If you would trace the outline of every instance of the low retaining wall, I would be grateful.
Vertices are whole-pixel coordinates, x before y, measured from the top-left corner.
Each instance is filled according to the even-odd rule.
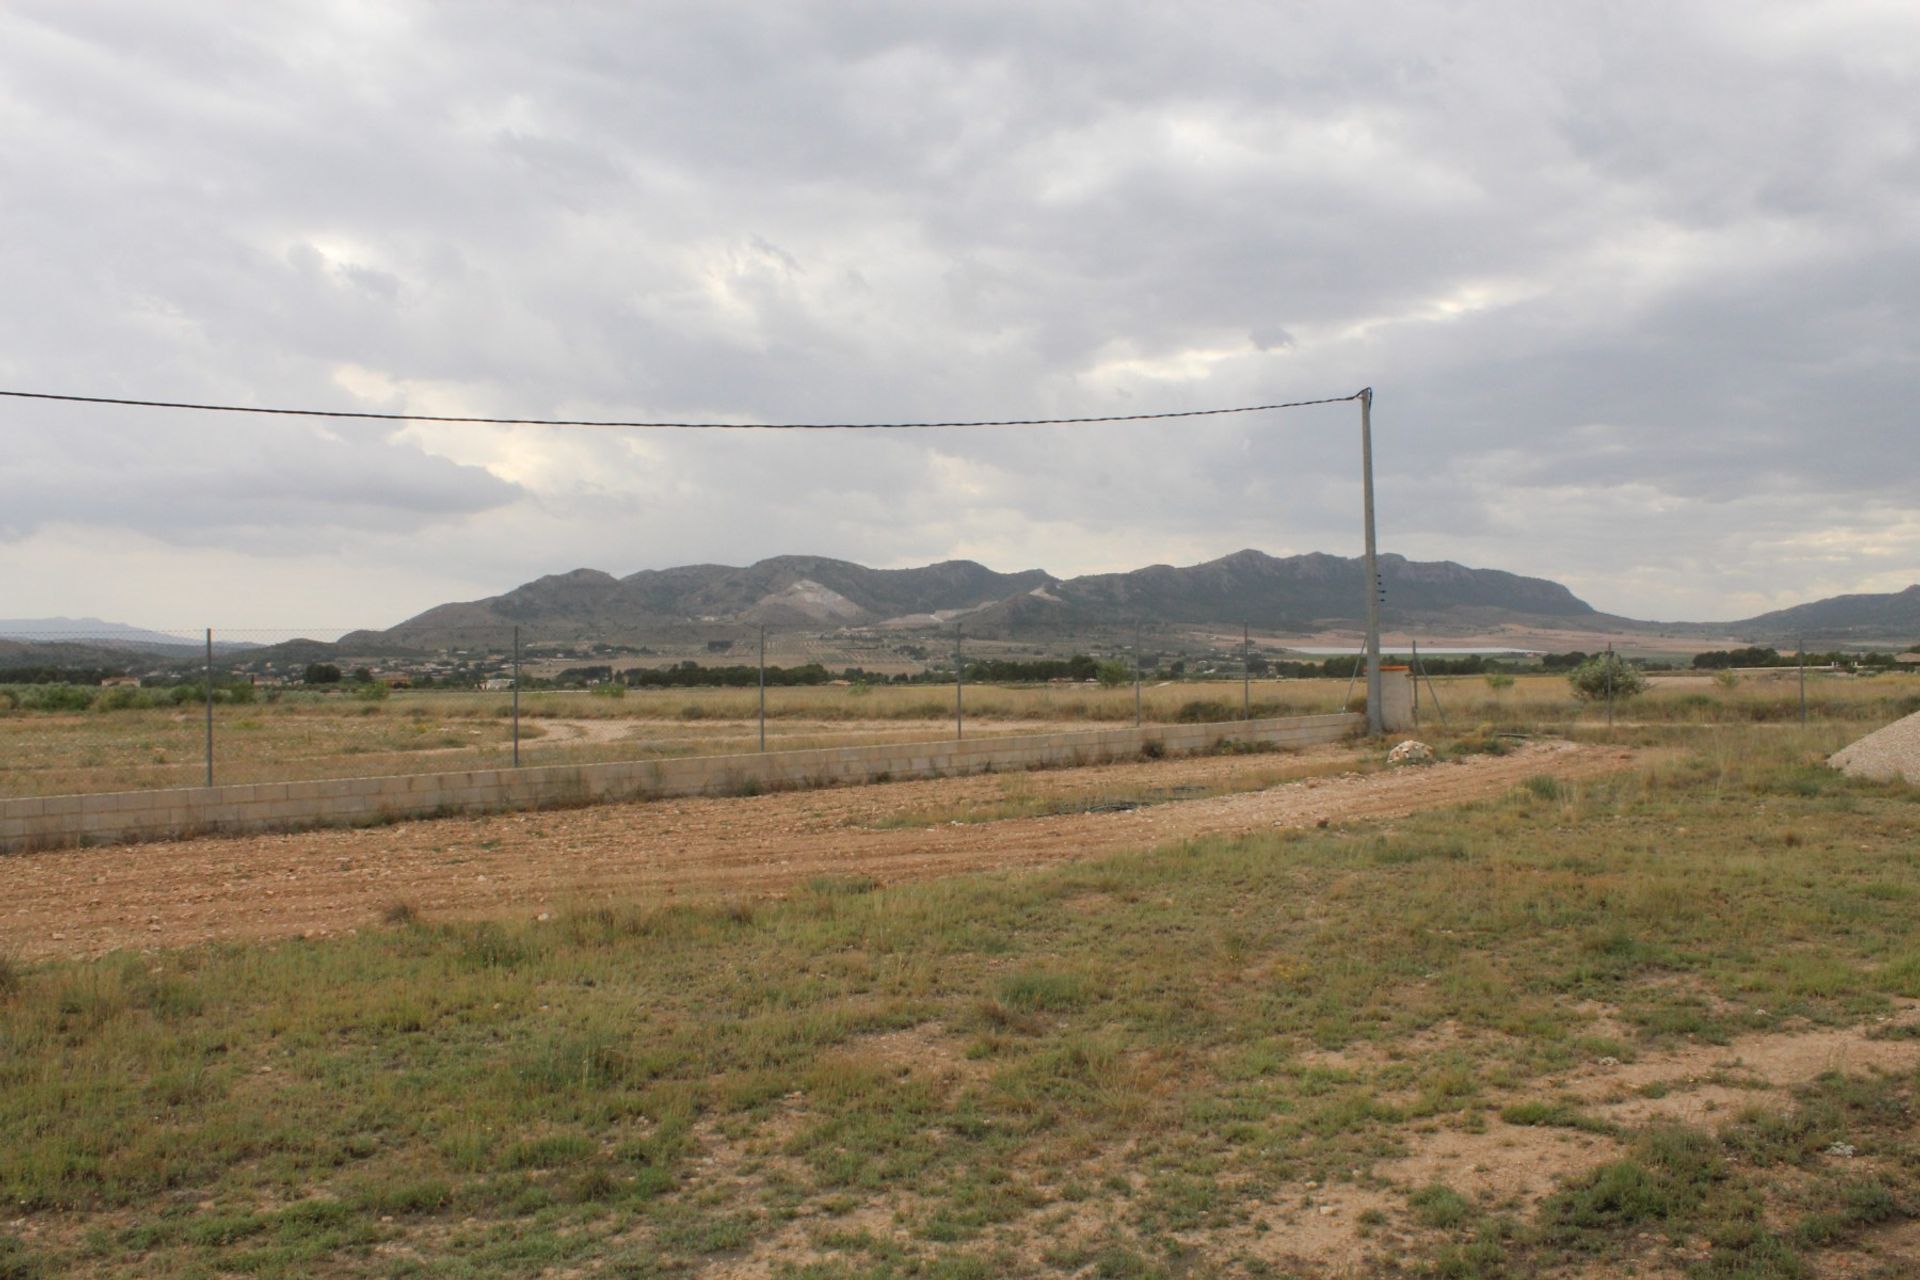
[[[80,843],[109,843],[202,834],[366,824],[390,820],[674,796],[730,794],[1089,763],[1134,757],[1153,749],[1172,755],[1210,751],[1227,741],[1295,748],[1338,741],[1364,732],[1364,716],[1344,713],[1329,715],[781,752],[589,764],[0,800],[0,853]]]

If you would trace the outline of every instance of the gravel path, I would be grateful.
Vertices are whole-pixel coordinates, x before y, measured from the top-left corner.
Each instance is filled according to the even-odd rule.
[[[1831,756],[1828,764],[1852,776],[1886,780],[1901,779],[1920,785],[1920,712],[1916,712],[1860,739]]]

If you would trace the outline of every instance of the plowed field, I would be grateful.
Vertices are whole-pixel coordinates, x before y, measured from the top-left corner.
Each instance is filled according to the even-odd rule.
[[[386,827],[192,840],[0,857],[0,937],[18,958],[337,933],[369,925],[399,903],[434,917],[530,913],[599,900],[680,900],[779,893],[820,876],[865,876],[886,883],[973,870],[1043,866],[1184,839],[1396,816],[1498,794],[1537,774],[1576,779],[1620,768],[1632,758],[1622,749],[1540,741],[1503,756],[1376,772],[1340,771],[1361,759],[1352,747],[1325,748],[1290,756],[1209,757],[721,799],[691,799],[402,823]],[[973,820],[1010,799],[1081,810],[1044,816]],[[1181,798],[1198,790],[1235,792]]]

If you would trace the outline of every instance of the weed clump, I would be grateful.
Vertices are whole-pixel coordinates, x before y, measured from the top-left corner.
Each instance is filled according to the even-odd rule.
[[[856,896],[870,893],[880,887],[880,882],[872,876],[862,874],[846,875],[825,874],[812,877],[806,882],[807,891],[823,896]]]
[[[1461,1225],[1471,1213],[1473,1206],[1460,1194],[1442,1183],[1434,1183],[1415,1191],[1408,1199],[1417,1220],[1424,1226],[1437,1229],[1450,1229]]]
[[[1542,800],[1557,801],[1564,798],[1565,791],[1561,781],[1550,775],[1541,774],[1528,777],[1521,785],[1530,794]]]

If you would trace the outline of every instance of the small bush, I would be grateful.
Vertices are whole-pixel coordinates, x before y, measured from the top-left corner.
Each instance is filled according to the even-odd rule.
[[[1513,687],[1516,679],[1511,674],[1496,672],[1488,674],[1485,678],[1488,688],[1494,690],[1503,690]]]
[[[1616,701],[1624,701],[1644,692],[1649,687],[1645,675],[1615,654],[1607,653],[1588,659],[1569,673],[1568,679],[1576,698],[1590,702],[1606,701],[1610,697]]]
[[[1414,1210],[1416,1219],[1424,1226],[1437,1229],[1449,1229],[1460,1225],[1471,1213],[1471,1205],[1462,1195],[1443,1184],[1434,1183],[1415,1191],[1409,1198],[1409,1203]]]

